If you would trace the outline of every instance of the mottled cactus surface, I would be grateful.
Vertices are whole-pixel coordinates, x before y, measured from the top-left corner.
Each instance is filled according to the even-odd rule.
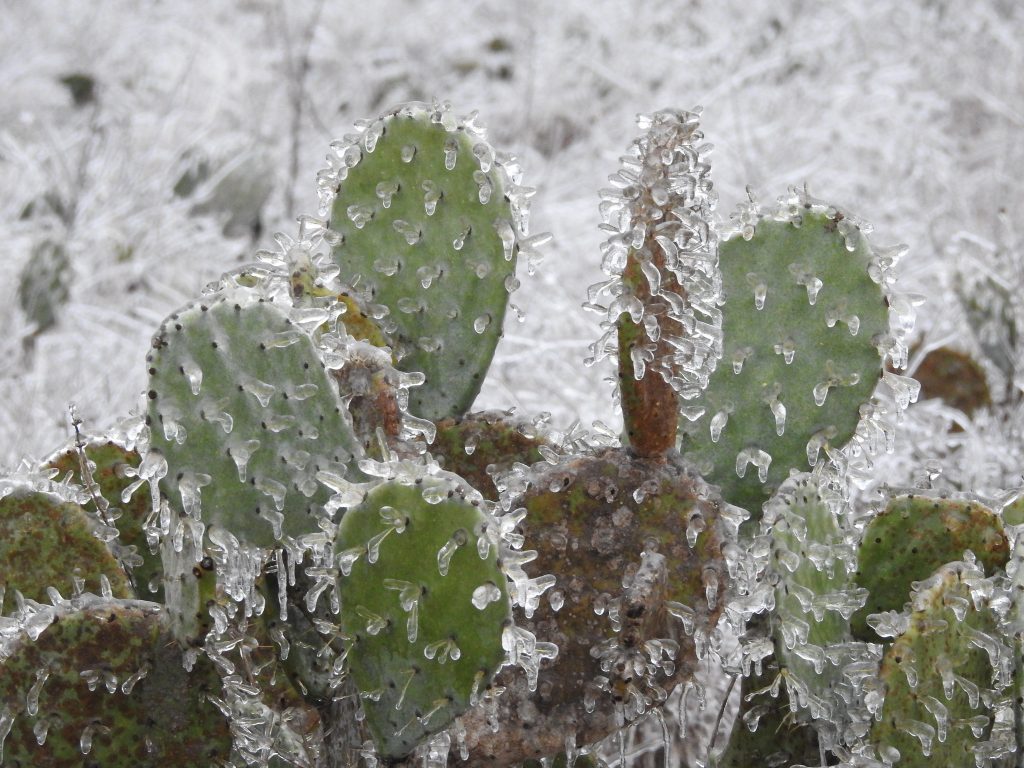
[[[880,376],[889,330],[887,309],[870,245],[856,225],[836,210],[796,199],[775,211],[741,219],[736,232],[720,243],[719,256],[724,295],[723,316],[724,353],[699,403],[703,411],[698,419],[682,419],[682,450],[697,463],[705,477],[721,486],[724,498],[759,517],[762,503],[773,494],[792,469],[805,470],[816,465],[825,446],[843,447],[855,433],[862,405],[868,401]]]
[[[1000,645],[995,614],[973,594],[982,575],[976,568],[952,563],[924,582],[914,599],[908,627],[887,650],[879,674],[886,693],[879,719],[872,724],[870,739],[882,759],[889,761],[899,758],[899,766],[972,766],[991,726],[993,667],[1000,665]]]
[[[893,498],[882,513],[873,518],[865,530],[859,550],[856,582],[868,592],[866,604],[852,616],[852,631],[858,639],[875,642],[879,639],[867,622],[868,615],[892,611],[901,612],[910,598],[912,583],[925,579],[942,565],[961,560],[967,550],[973,553],[987,575],[1005,567],[1009,557],[1009,545],[998,517],[990,510],[975,502],[917,494]]]
[[[296,538],[319,531],[318,521],[330,494],[317,480],[318,471],[347,472],[359,450],[348,418],[309,336],[282,310],[252,294],[240,293],[225,298],[211,297],[169,317],[155,338],[148,360],[150,377],[148,418],[153,449],[163,454],[169,468],[161,485],[174,507],[243,537],[251,546],[272,547],[284,537]]]
[[[436,476],[405,484],[395,481],[378,486],[361,505],[348,511],[342,520],[336,544],[343,575],[340,586],[342,628],[350,644],[348,655],[350,672],[359,689],[367,721],[382,755],[392,758],[409,754],[425,737],[444,728],[479,698],[504,659],[502,632],[510,621],[509,595],[489,528],[493,523],[458,478]]]
[[[16,590],[29,599],[49,603],[47,589],[53,587],[65,598],[82,589],[101,592],[101,578],[105,578],[113,595],[123,598],[135,596],[125,572],[106,544],[94,535],[98,524],[88,516],[82,507],[58,496],[27,488],[17,488],[0,500],[0,584],[11,597]]]
[[[431,453],[449,471],[463,478],[489,500],[497,501],[499,496],[494,477],[511,471],[515,464],[528,466],[544,460],[540,450],[546,444],[536,428],[524,422],[518,422],[499,412],[484,412],[468,415],[459,419],[445,419],[438,423],[435,439],[430,448]]]
[[[87,765],[162,768],[169,766],[205,768],[230,758],[232,743],[227,720],[207,697],[221,694],[221,680],[212,662],[202,657],[191,671],[184,669],[181,653],[153,604],[133,601],[93,600],[79,611],[70,605],[55,608],[53,622],[36,640],[23,633],[6,648],[0,671],[0,735],[8,727],[12,728],[3,743],[2,765],[41,768],[80,768]]]
[[[335,197],[330,223],[335,258],[344,281],[357,287],[368,304],[384,307],[379,322],[393,342],[400,369],[425,373],[427,383],[410,394],[410,412],[432,420],[464,414],[479,391],[501,333],[509,292],[514,288],[520,219],[508,196],[514,181],[480,129],[442,109],[413,104],[360,127],[362,132],[334,148],[339,167],[328,175]]]
[[[142,599],[163,602],[163,569],[158,552],[151,550],[143,525],[152,512],[151,498],[141,492],[136,492],[125,498],[124,493],[132,491],[140,459],[138,452],[127,450],[113,441],[92,441],[84,447],[92,478],[99,496],[110,505],[110,513],[118,532],[117,538],[107,543],[123,562],[130,557],[132,565],[128,572],[136,595]],[[72,482],[84,487],[89,484],[88,478],[82,477],[81,461],[78,449],[73,447],[62,451],[48,461],[47,465],[59,471],[58,479],[71,475]],[[99,510],[89,508],[92,513],[98,514]]]

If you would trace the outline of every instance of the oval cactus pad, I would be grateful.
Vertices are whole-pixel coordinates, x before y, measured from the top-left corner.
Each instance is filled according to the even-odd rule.
[[[508,197],[515,182],[473,121],[459,121],[445,108],[413,104],[400,109],[362,127],[362,132],[333,148],[338,169],[329,173],[335,194],[330,227],[338,244],[333,249],[342,280],[357,287],[367,302],[382,308],[381,328],[393,339],[400,370],[424,373],[427,382],[410,393],[410,413],[432,420],[461,415],[469,408],[478,393],[500,337],[509,293],[514,288],[521,215]]]
[[[381,754],[392,758],[407,755],[427,736],[448,726],[482,692],[504,660],[502,633],[511,616],[505,576],[498,562],[497,547],[491,543],[486,512],[459,492],[464,485],[442,477],[427,477],[411,485],[388,481],[371,492],[362,505],[347,511],[341,522],[336,547],[340,569],[341,623],[350,643],[347,667],[359,690],[366,719]]]

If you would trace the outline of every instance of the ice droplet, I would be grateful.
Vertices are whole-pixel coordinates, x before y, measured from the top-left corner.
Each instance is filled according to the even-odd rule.
[[[458,531],[438,550],[437,557],[438,568],[440,575],[446,576],[448,572],[451,560],[460,545],[466,544],[467,539],[465,531]]]
[[[352,223],[357,229],[361,229],[372,220],[374,213],[372,209],[366,206],[358,204],[352,204],[346,210],[346,215]]]
[[[278,481],[271,478],[262,477],[256,479],[255,486],[260,492],[271,497],[278,512],[283,511],[287,489],[285,485]]]
[[[253,439],[240,442],[234,442],[229,445],[228,450],[229,454],[235,463],[238,471],[240,482],[247,482],[247,466],[252,456],[259,448],[261,444],[259,440]]]
[[[199,395],[203,378],[203,373],[200,367],[192,361],[185,361],[181,367],[181,371],[188,381],[192,395],[195,396]]]
[[[489,202],[493,189],[492,185],[488,176],[482,171],[478,170],[473,172],[473,177],[478,186],[478,199],[481,205],[485,205]]]
[[[786,417],[787,412],[785,405],[777,399],[773,399],[769,404],[769,406],[775,419],[776,429],[777,436],[781,436],[785,433]]]
[[[500,588],[492,582],[488,582],[479,586],[473,591],[471,601],[475,608],[482,611],[489,603],[499,601],[502,595]]]
[[[422,234],[421,230],[416,226],[405,220],[396,218],[393,222],[393,229],[404,237],[408,245],[412,246],[420,241]]]
[[[414,145],[404,145],[401,150],[400,156],[403,163],[409,163],[413,161],[417,152],[417,147]]]
[[[710,436],[713,443],[717,443],[719,441],[721,434],[729,419],[729,412],[723,409],[717,412],[712,418],[710,422]]]
[[[467,239],[471,233],[471,226],[466,226],[453,240],[453,248],[457,251],[461,251]]]
[[[50,674],[48,669],[41,668],[36,671],[35,679],[26,696],[26,711],[30,716],[35,717],[38,712],[39,696],[44,685]]]
[[[759,481],[763,483],[767,481],[767,474],[772,458],[768,453],[755,447],[747,447],[738,452],[736,459],[735,470],[738,477],[742,478],[745,476],[748,465],[752,464],[757,468]]]
[[[262,407],[267,407],[273,394],[276,390],[276,387],[253,377],[246,377],[239,383],[244,391],[256,398]]]
[[[424,210],[427,216],[431,216],[435,213],[438,203],[442,197],[441,187],[431,180],[423,180],[421,187],[424,193]]]
[[[453,137],[449,137],[445,139],[444,148],[444,162],[446,170],[451,171],[455,168],[457,159],[458,145],[457,139]]]
[[[399,189],[399,183],[393,180],[391,181],[383,181],[377,184],[375,191],[376,196],[382,201],[383,208],[387,209],[391,207],[392,199]]]
[[[491,314],[485,314],[475,318],[473,325],[474,331],[478,334],[484,333],[491,321]]]

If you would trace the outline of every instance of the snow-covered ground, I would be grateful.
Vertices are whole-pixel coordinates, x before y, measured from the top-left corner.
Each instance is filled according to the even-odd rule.
[[[354,122],[405,100],[450,100],[458,111],[478,110],[496,146],[520,156],[526,184],[537,188],[530,231],[554,233],[544,265],[514,296],[526,319],[509,323],[478,407],[515,407],[528,416],[547,410],[558,427],[598,419],[616,425],[607,368],[582,366],[600,318],[581,309],[587,285],[599,280],[598,192],[632,138],[637,112],[702,105],[723,219],[750,190],[766,201],[802,184],[874,223],[876,243],[907,242],[900,289],[925,295],[916,338],[972,345],[950,288],[966,254],[1017,253],[1005,263],[1020,266],[1024,207],[1024,6],[1015,0],[861,0],[850,2],[543,0],[460,2],[452,0],[183,0],[141,3],[136,0],[0,0],[0,466],[45,454],[68,437],[67,404],[75,402],[88,430],[102,430],[134,407],[145,382],[144,355],[159,321],[224,271],[246,261],[277,232],[296,233],[296,215],[316,212],[315,174],[332,139],[341,137]],[[16,299],[21,276],[54,249],[66,255],[70,278],[53,326],[37,333]],[[978,444],[1006,458],[985,431]],[[1003,274],[1015,286],[1024,275]]]

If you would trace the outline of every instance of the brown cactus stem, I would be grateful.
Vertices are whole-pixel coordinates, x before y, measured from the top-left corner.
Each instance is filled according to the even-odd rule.
[[[651,293],[650,283],[642,271],[637,251],[631,249],[623,275],[623,283],[642,303],[645,313],[658,317],[661,335],[654,343],[654,360],[648,363],[642,379],[635,379],[631,352],[636,346],[652,344],[643,325],[634,323],[626,312],[618,318],[619,377],[620,397],[628,443],[634,454],[641,458],[652,459],[663,458],[675,446],[677,430],[678,396],[667,380],[670,373],[668,366],[674,351],[665,340],[666,334],[681,335],[676,329],[665,328],[667,307]],[[649,236],[643,250],[650,255],[651,262],[661,275],[664,287],[681,291],[673,276],[665,267],[663,254]]]

